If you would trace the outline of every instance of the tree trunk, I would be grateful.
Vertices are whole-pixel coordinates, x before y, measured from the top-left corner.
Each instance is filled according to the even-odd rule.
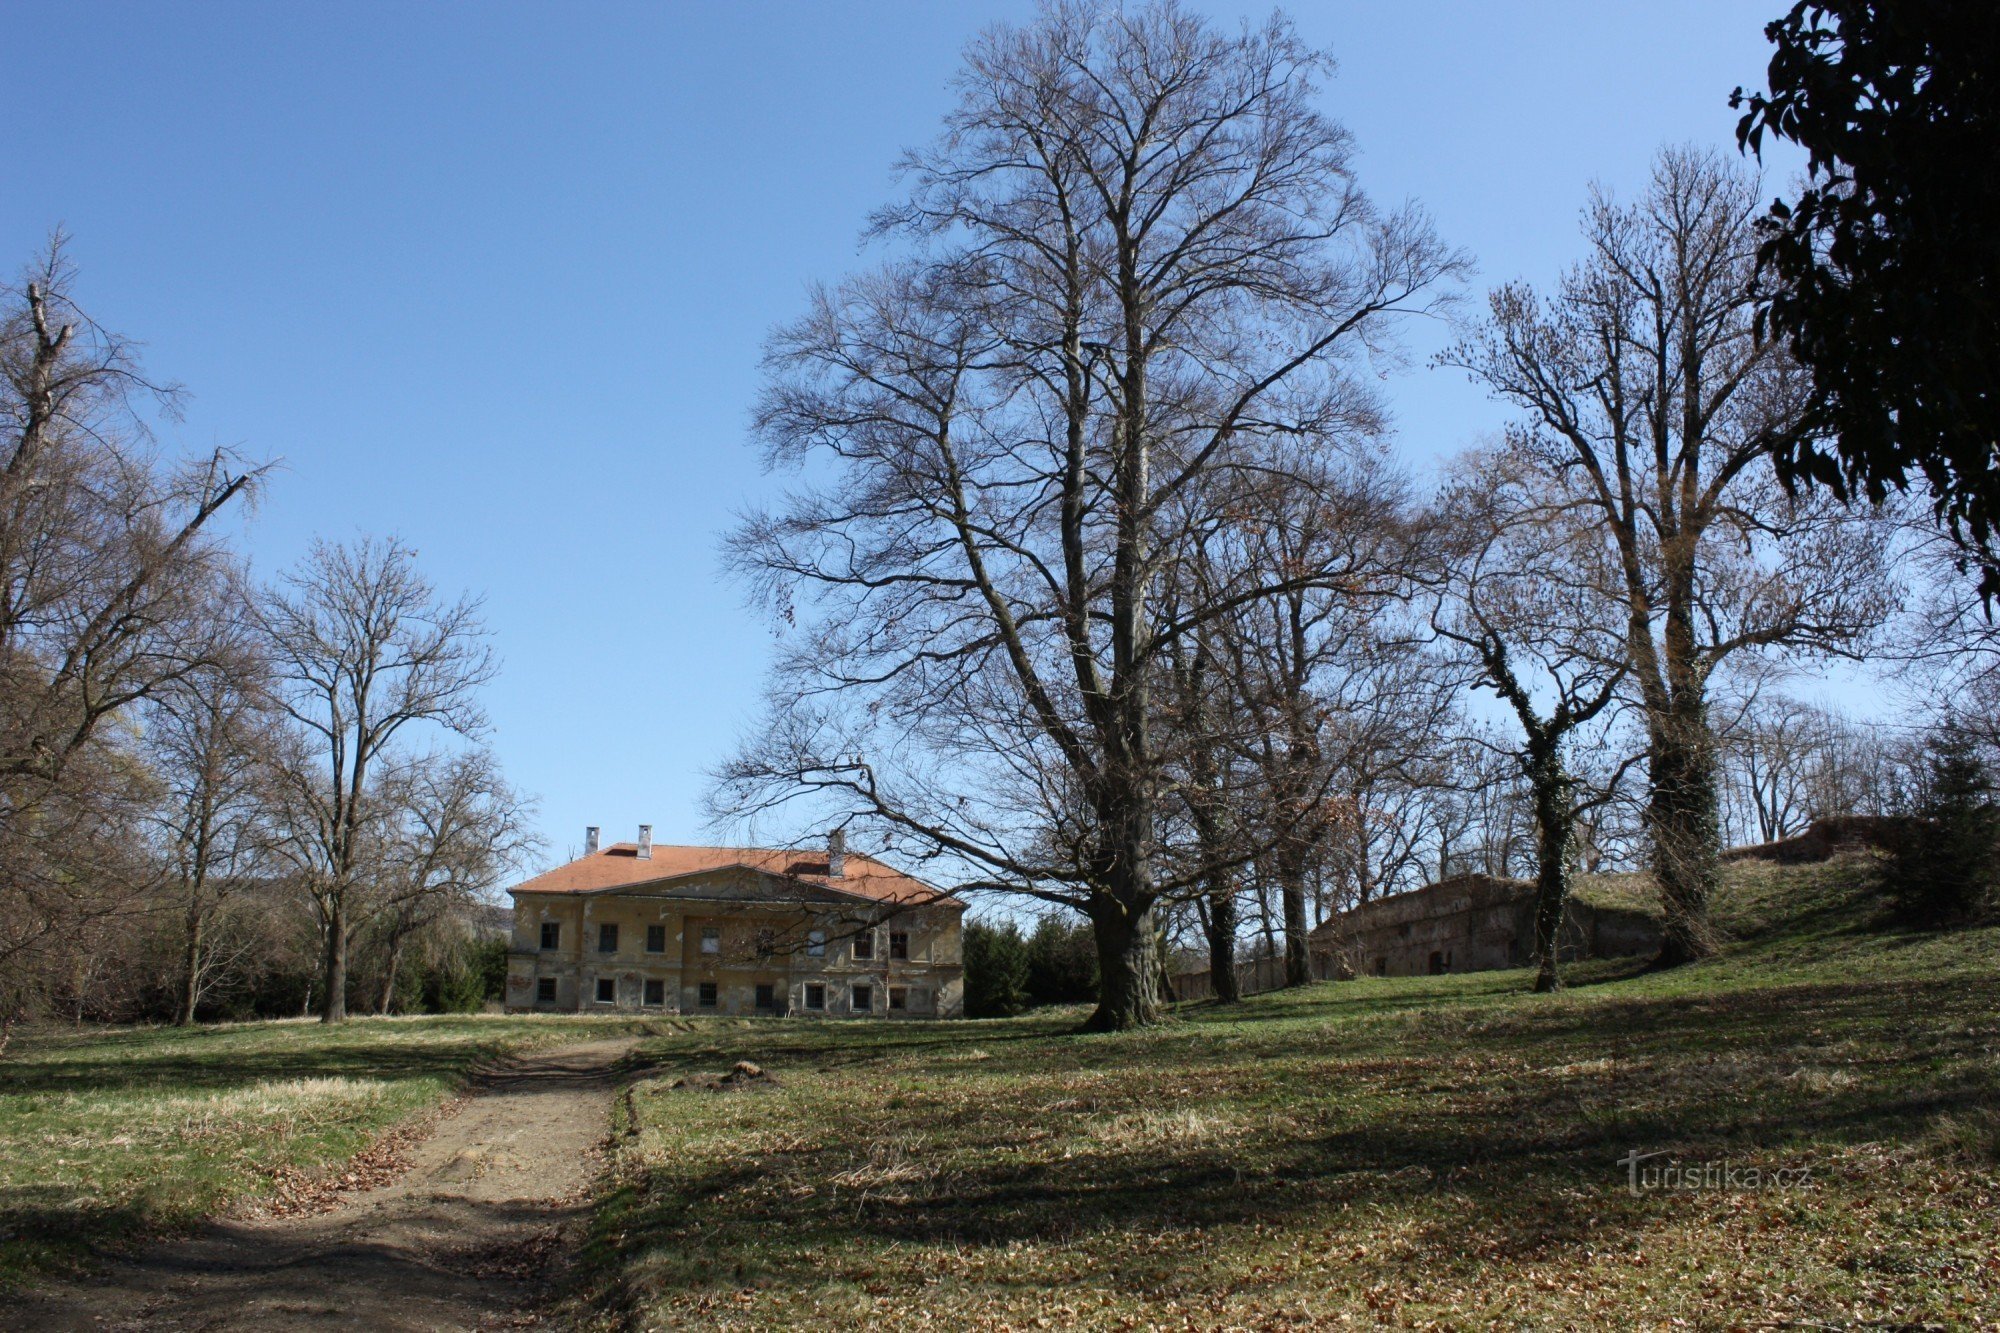
[[[379,999],[378,1014],[385,1017],[390,1014],[397,978],[403,941],[400,935],[391,941],[387,959],[387,965]]]
[[[337,896],[330,901],[327,913],[325,947],[323,957],[321,1019],[323,1023],[339,1023],[346,1019],[347,932],[343,900]]]
[[[191,907],[187,915],[183,961],[183,986],[175,1021],[178,1026],[187,1026],[194,1023],[199,994],[200,972],[200,951],[202,939],[202,922],[199,910]]]
[[[1084,1025],[1085,1031],[1121,1031],[1154,1024],[1162,1017],[1157,984],[1160,968],[1152,903],[1135,913],[1109,894],[1100,894],[1092,906],[1092,918],[1100,965],[1099,1005]]]
[[[1660,887],[1665,918],[1662,945],[1656,963],[1666,968],[1709,956],[1716,946],[1707,913],[1718,873],[1720,848],[1716,765],[1704,710],[1698,705],[1680,710],[1654,728],[1651,748],[1648,823],[1653,849],[1654,872]]]
[[[1208,935],[1210,970],[1213,993],[1217,1003],[1236,1003],[1240,998],[1234,959],[1238,926],[1239,910],[1233,887],[1224,876],[1216,876],[1208,895]]]
[[[1539,967],[1533,989],[1539,993],[1552,993],[1562,988],[1559,952],[1569,890],[1570,855],[1573,833],[1572,784],[1558,757],[1552,755],[1531,761],[1529,775],[1533,790],[1537,835],[1537,883],[1535,929],[1535,956]]]
[[[1302,869],[1289,865],[1280,865],[1279,870],[1285,941],[1285,966],[1284,986],[1289,987],[1303,986],[1311,981],[1306,900]]]

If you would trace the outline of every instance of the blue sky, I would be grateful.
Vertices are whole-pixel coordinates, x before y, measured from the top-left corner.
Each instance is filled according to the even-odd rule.
[[[868,263],[857,241],[868,210],[893,196],[896,153],[936,132],[961,45],[987,23],[1028,16],[1023,3],[497,4],[35,4],[0,0],[11,65],[11,186],[0,199],[0,261],[20,265],[58,223],[70,230],[85,303],[100,320],[145,342],[148,369],[194,394],[172,442],[284,460],[246,536],[263,573],[291,563],[314,534],[401,533],[440,586],[482,592],[505,670],[489,697],[497,747],[513,780],[539,797],[552,853],[576,849],[586,822],[622,838],[648,820],[662,841],[711,841],[699,814],[705,776],[752,718],[771,633],[718,573],[717,537],[743,505],[774,488],[744,437],[763,335],[799,310],[804,287]],[[1382,201],[1416,198],[1480,265],[1475,290],[1508,278],[1545,282],[1576,254],[1576,216],[1592,180],[1629,192],[1662,142],[1732,145],[1731,88],[1761,81],[1774,0],[1347,1],[1289,6],[1303,33],[1341,62],[1323,103],[1358,136],[1362,183]],[[1454,373],[1422,367],[1440,331],[1413,329],[1413,368],[1389,385],[1403,450],[1417,468],[1498,427],[1504,415]],[[1268,6],[1199,5],[1230,21]]]

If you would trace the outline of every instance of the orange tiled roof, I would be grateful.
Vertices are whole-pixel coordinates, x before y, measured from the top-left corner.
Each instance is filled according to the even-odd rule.
[[[826,854],[792,850],[688,846],[653,844],[650,860],[638,857],[635,843],[616,843],[515,885],[511,893],[590,893],[637,886],[703,872],[739,866],[878,901],[901,904],[936,903],[964,906],[944,892],[868,856],[847,852],[842,877],[828,876]]]

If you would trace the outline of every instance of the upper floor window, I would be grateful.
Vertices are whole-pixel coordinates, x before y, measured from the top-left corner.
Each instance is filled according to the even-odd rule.
[[[703,926],[700,932],[700,953],[714,955],[720,952],[721,935],[720,928],[715,926]]]
[[[664,953],[666,948],[666,930],[664,924],[656,924],[647,926],[646,945],[646,951],[652,953]]]
[[[545,950],[554,950],[559,948],[560,932],[560,924],[556,922],[543,922],[540,927],[540,949]]]
[[[614,923],[601,923],[599,929],[598,944],[597,948],[600,953],[615,953],[618,948],[618,925]]]
[[[889,957],[893,960],[907,960],[909,956],[909,935],[905,932],[896,932],[892,931],[889,935]]]
[[[856,935],[852,942],[852,957],[857,960],[872,960],[874,956],[874,933],[869,930],[863,930]]]
[[[827,933],[822,929],[813,929],[808,931],[806,952],[809,957],[824,957],[826,953]]]

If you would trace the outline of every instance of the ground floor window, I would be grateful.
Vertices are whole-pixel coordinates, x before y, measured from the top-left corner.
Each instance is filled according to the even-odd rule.
[[[649,1006],[663,1006],[665,1002],[664,981],[659,979],[647,979],[644,984],[644,1003]]]
[[[804,987],[804,1007],[810,1011],[823,1011],[825,1007],[825,986],[820,983],[807,983]]]
[[[552,977],[545,977],[537,979],[537,1001],[543,1003],[554,1003],[557,997],[556,986],[556,979]]]
[[[873,989],[871,985],[862,984],[853,986],[852,991],[852,1009],[857,1012],[865,1012],[872,1011]]]
[[[716,1008],[718,1004],[718,985],[714,982],[701,982],[698,987],[698,1001],[700,1008]]]
[[[597,979],[595,995],[597,1002],[606,1004],[615,1003],[615,979],[607,978]]]
[[[755,1005],[758,1010],[773,1010],[776,1006],[775,985],[770,983],[760,983],[755,986]]]
[[[908,1007],[908,992],[906,987],[888,987],[888,1008],[892,1011],[905,1011]]]

